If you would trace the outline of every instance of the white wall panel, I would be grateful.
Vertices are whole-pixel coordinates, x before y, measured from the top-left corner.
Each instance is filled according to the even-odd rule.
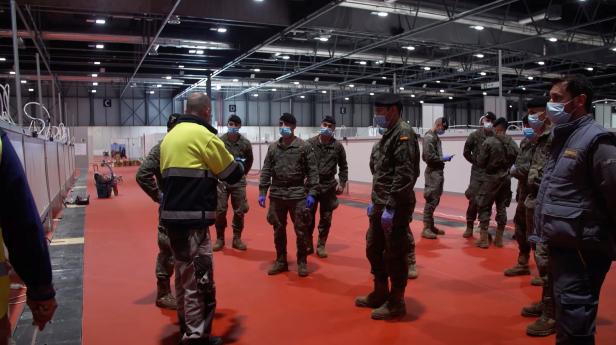
[[[44,143],[43,141],[31,138],[25,138],[25,157],[27,169],[26,174],[30,188],[36,204],[36,205],[40,215],[46,210],[49,205],[49,198],[47,188],[45,173],[45,160]]]
[[[52,197],[59,194],[61,188],[60,185],[60,173],[58,163],[58,153],[57,144],[52,142],[46,142],[45,146],[47,161],[46,160],[47,168],[47,172],[50,194]]]

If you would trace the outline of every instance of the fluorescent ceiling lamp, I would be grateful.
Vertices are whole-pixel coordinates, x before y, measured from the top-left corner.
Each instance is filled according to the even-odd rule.
[[[172,78],[172,76],[165,76],[164,78],[167,80],[171,80]]]
[[[347,97],[344,98],[345,101],[349,101],[349,98]]]
[[[154,91],[149,91],[150,94],[154,94],[156,92]]]
[[[95,60],[94,65],[99,65],[102,63],[100,61],[96,61]]]
[[[274,88],[270,90],[273,92],[276,92],[277,90],[278,89]]]
[[[98,77],[98,74],[94,73],[90,75],[92,76],[91,77],[95,78]]]
[[[94,46],[98,49],[104,49],[105,45],[104,47],[104,44],[97,44]]]
[[[616,52],[616,47],[614,47],[610,49],[613,51]]]
[[[482,76],[486,76],[488,74],[485,72],[480,72],[479,74]]]
[[[586,70],[588,71],[592,71],[590,72],[594,71],[594,68],[592,67],[587,67]]]
[[[98,86],[98,82],[93,82],[92,85],[94,86]]]
[[[204,54],[204,50],[196,50],[196,54],[199,55],[203,55]]]
[[[374,96],[374,93],[372,92],[368,94],[371,96]]]
[[[221,88],[221,85],[216,85],[215,89],[217,90],[221,90],[222,86]]]
[[[527,78],[528,80],[532,80],[535,78],[532,76],[528,76]]]
[[[473,55],[478,58],[484,58],[484,54],[479,53],[477,54]]]
[[[526,88],[524,87],[521,88],[523,89],[521,90],[526,91]]]
[[[546,64],[545,63],[544,61],[538,61],[537,64],[542,66]]]
[[[298,81],[294,81],[293,83],[294,85],[298,85],[301,83]]]
[[[440,89],[439,91],[440,93],[444,93],[446,91],[444,89]]]
[[[196,54],[196,50],[192,49],[187,52],[190,54]]]
[[[306,97],[303,95],[301,95],[300,98],[304,99]]]
[[[411,51],[415,50],[415,47],[413,46],[404,46],[403,48],[407,50]]]
[[[482,92],[483,96],[487,96],[487,92],[483,92],[483,94]]]
[[[359,61],[358,63],[361,65],[367,65],[367,62],[365,61]]]
[[[327,42],[329,40],[329,36],[319,36],[315,37],[315,40],[318,40],[322,42]]]
[[[449,100],[453,100],[453,97],[451,96],[448,97]]]
[[[25,80],[21,80],[21,84],[25,84],[28,82]]]
[[[387,17],[388,15],[388,13],[387,12],[379,11],[374,11],[370,13],[373,15],[375,15],[381,17]]]
[[[157,84],[156,86],[157,88],[161,88],[162,86],[162,84]]]
[[[431,67],[427,66],[426,66],[422,68],[425,70],[428,71],[432,70],[431,69]]]
[[[559,40],[555,37],[551,37],[547,39],[549,40],[548,41],[552,42],[556,42]]]
[[[280,57],[284,60],[289,60],[290,58],[290,56],[286,55],[284,55]]]
[[[356,86],[353,84],[349,84],[349,86],[348,84],[349,88],[353,88]]]
[[[34,89],[33,88],[29,88],[28,91],[30,92],[34,92]]]
[[[226,33],[228,31],[227,28],[220,27],[215,30],[219,33]]]
[[[423,104],[425,102],[422,100],[420,100],[420,104]]]
[[[252,69],[252,71],[256,72],[260,72],[261,70],[258,68],[254,68],[256,69]]]
[[[231,81],[235,82],[239,82],[239,79],[234,79]]]
[[[321,93],[325,94],[328,92],[326,90],[322,90]]]
[[[0,61],[3,62],[7,61],[6,60],[6,58],[4,57],[0,57]]]
[[[382,64],[385,62],[383,60],[380,60],[376,61],[376,64]]]
[[[380,77],[384,80],[385,80],[388,78],[385,76]]]
[[[411,97],[414,98],[416,97],[415,94],[411,94]]]
[[[11,75],[15,75],[15,72],[14,71],[10,71],[9,74]]]
[[[403,87],[398,88],[401,90],[405,90],[405,88]]]
[[[182,69],[186,66],[183,65],[179,65],[178,68]]]
[[[471,28],[476,30],[479,31],[484,30],[484,27],[479,25],[475,25],[477,26],[471,26]]]
[[[436,80],[436,83],[440,83],[441,81],[440,80]]]
[[[96,19],[95,22],[97,24],[102,25],[106,24],[106,20],[104,19]]]

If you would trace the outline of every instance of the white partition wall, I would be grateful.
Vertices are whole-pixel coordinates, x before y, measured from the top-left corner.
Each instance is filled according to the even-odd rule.
[[[422,106],[422,128],[426,129],[431,128],[435,120],[440,117],[443,117],[444,113],[444,104],[437,104],[423,103]]]
[[[48,208],[50,203],[47,191],[47,184],[45,174],[45,147],[43,141],[33,138],[24,138],[24,154],[26,170],[26,174],[30,188],[32,192],[39,214],[43,214]]]

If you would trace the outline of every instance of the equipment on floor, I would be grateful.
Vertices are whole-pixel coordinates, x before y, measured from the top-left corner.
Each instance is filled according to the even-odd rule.
[[[121,181],[121,176],[116,176],[113,172],[110,162],[103,161],[100,165],[108,168],[109,172],[108,174],[101,173],[98,169],[98,165],[94,165],[94,178],[96,186],[98,198],[110,198],[112,190],[115,196],[119,195],[118,194],[118,182]]]

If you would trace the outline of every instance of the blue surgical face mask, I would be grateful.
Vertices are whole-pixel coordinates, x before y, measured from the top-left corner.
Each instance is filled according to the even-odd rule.
[[[566,105],[570,103],[573,99],[572,99],[567,102],[563,103],[557,102],[547,102],[547,115],[550,120],[553,124],[558,125],[566,123],[570,120],[571,114],[565,111]]]
[[[328,137],[332,137],[334,135],[334,131],[332,129],[325,127],[321,127],[319,132],[321,136],[322,135]]]
[[[530,140],[534,140],[536,136],[536,134],[533,128],[523,128],[522,132],[525,138],[526,138]]]
[[[437,129],[436,132],[438,135],[443,135],[445,132],[445,130],[443,129]]]
[[[539,131],[544,125],[544,121],[539,119],[539,116],[544,113],[538,113],[534,114],[529,114],[528,118],[529,126],[533,129],[537,131]]]
[[[388,127],[388,122],[385,116],[386,115],[379,115],[375,114],[373,118],[374,120],[374,124],[379,127],[386,128]]]
[[[232,127],[228,126],[227,129],[228,129],[228,133],[231,134],[238,134],[239,132],[239,128],[235,127]]]
[[[292,135],[292,131],[290,127],[279,127],[279,132],[280,134],[283,138],[287,138],[291,136]]]

